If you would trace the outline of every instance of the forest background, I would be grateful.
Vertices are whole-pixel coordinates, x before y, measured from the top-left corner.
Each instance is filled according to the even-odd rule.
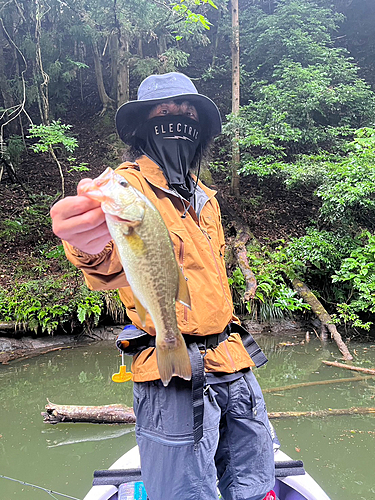
[[[296,277],[306,283],[330,314],[340,331],[348,336],[363,338],[373,335],[375,319],[375,68],[373,55],[375,47],[375,3],[371,0],[239,0],[240,110],[232,114],[233,38],[231,3],[226,0],[124,0],[0,0],[0,196],[0,329],[17,326],[37,334],[87,330],[100,321],[123,322],[127,319],[116,292],[89,292],[79,272],[66,261],[60,242],[52,235],[49,208],[59,197],[74,194],[77,181],[84,176],[96,177],[108,166],[116,167],[128,152],[115,133],[114,114],[117,106],[135,97],[139,82],[151,73],[182,71],[192,78],[199,91],[216,101],[223,115],[224,135],[215,141],[203,175],[205,182],[219,187],[229,250],[234,230],[233,217],[238,217],[252,233],[247,245],[247,257],[258,284],[254,297],[244,301],[245,279],[234,258],[227,253],[228,270],[238,315],[267,322],[285,318],[309,318],[312,312],[292,286]],[[240,160],[234,166],[239,175],[239,197],[231,191],[234,143],[240,147]]]

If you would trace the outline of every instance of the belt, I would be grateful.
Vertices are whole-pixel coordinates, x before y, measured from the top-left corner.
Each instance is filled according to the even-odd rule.
[[[205,350],[215,348],[222,342],[228,338],[230,334],[230,329],[229,324],[222,333],[209,335],[205,336],[191,335],[183,335],[184,338],[187,345],[188,346],[193,343],[197,344],[200,350]]]

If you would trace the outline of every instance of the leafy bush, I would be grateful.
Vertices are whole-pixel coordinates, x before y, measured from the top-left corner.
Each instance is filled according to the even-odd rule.
[[[299,238],[293,238],[288,245],[286,249],[286,255],[290,264],[296,272],[302,273],[306,276],[313,275],[317,275],[327,277],[339,267],[342,260],[349,255],[352,250],[360,243],[354,239],[350,235],[337,233],[326,231],[320,231],[315,228],[311,227],[306,229],[306,235]]]
[[[52,335],[60,327],[64,327],[64,323],[71,322],[75,315],[80,323],[84,323],[88,326],[96,325],[103,310],[103,295],[99,292],[88,290],[85,284],[73,285],[71,280],[72,276],[67,274],[57,277],[43,277],[39,279],[16,283],[11,290],[0,289],[0,321],[13,321],[36,333],[45,332]]]
[[[375,129],[369,128],[363,128],[356,131],[353,141],[347,145],[348,152],[347,156],[332,164],[324,180],[317,190],[317,196],[322,199],[321,216],[323,220],[331,223],[348,226],[355,230],[359,224],[371,228],[375,227],[374,221],[375,203]]]
[[[340,152],[342,143],[353,134],[355,129],[372,124],[375,111],[375,96],[369,85],[358,76],[358,69],[345,49],[334,47],[333,36],[344,16],[334,12],[328,2],[318,2],[311,0],[282,0],[276,3],[274,12],[267,14],[258,7],[251,7],[245,11],[242,24],[242,57],[247,78],[245,89],[248,102],[237,117],[229,115],[229,122],[223,131],[230,136],[234,128],[240,132],[240,146],[243,153],[242,171],[246,172],[254,167],[254,158],[267,157],[268,162],[290,160],[299,154],[318,153],[321,148],[331,152]]]
[[[360,313],[375,314],[375,235],[366,232],[362,236],[365,240],[364,245],[356,248],[351,252],[349,257],[343,259],[339,268],[332,276],[333,283],[337,283],[345,287],[347,292],[346,303],[339,304],[339,317],[347,322],[349,320],[362,328],[368,328],[372,322],[367,322],[364,326],[358,317]]]
[[[257,280],[257,287],[254,299],[245,304],[247,312],[253,317],[260,317],[261,320],[275,320],[280,319],[286,316],[292,317],[294,313],[309,310],[310,306],[304,303],[302,299],[297,297],[296,292],[290,287],[287,275],[291,272],[286,262],[286,256],[281,246],[273,252],[264,247],[260,248],[253,246],[248,249],[248,256],[249,264]],[[244,294],[246,287],[244,276],[239,268],[236,267],[231,278],[229,278],[229,283],[234,293],[235,305],[239,309],[241,305],[240,298]]]
[[[25,147],[24,142],[21,136],[17,135],[11,135],[7,141],[6,150],[6,154],[9,158],[10,162],[16,167],[20,162],[21,157],[23,152],[25,151]]]
[[[46,152],[50,151],[50,148],[56,149],[59,148],[70,153],[71,153],[78,147],[78,143],[77,139],[66,135],[66,132],[71,129],[72,126],[68,124],[64,124],[59,120],[53,122],[49,125],[31,125],[29,128],[29,138],[35,138],[40,139],[30,148],[37,153]]]

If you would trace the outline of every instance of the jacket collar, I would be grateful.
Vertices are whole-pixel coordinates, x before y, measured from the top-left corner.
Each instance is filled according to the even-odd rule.
[[[171,190],[163,173],[159,166],[147,156],[143,155],[132,164],[128,164],[126,165],[133,166],[131,165],[138,166],[142,174],[147,180],[152,185],[180,198],[180,197],[175,191]],[[197,199],[201,201],[197,205],[198,207],[202,207],[202,199],[207,197],[209,199],[213,198],[217,192],[205,186],[198,180],[198,184],[196,192]],[[196,176],[192,175],[193,179],[196,180]],[[197,212],[201,212],[198,209]]]

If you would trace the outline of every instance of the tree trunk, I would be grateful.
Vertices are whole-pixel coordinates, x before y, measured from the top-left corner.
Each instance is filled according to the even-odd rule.
[[[117,75],[119,62],[118,47],[118,33],[113,33],[110,38],[110,47],[111,69],[111,91],[110,93],[112,98],[117,99]]]
[[[231,221],[231,233],[234,233],[234,240],[231,244],[234,254],[234,256],[238,264],[245,279],[246,288],[243,299],[246,302],[254,298],[256,293],[257,285],[256,278],[249,265],[246,246],[250,239],[254,240],[255,239],[248,226],[244,225],[230,205],[230,202],[223,198],[223,192],[218,192],[217,196],[221,209],[222,214],[227,216]]]
[[[12,118],[12,113],[15,118],[18,116],[14,112],[15,105],[14,101],[6,74],[6,60],[5,60],[3,47],[7,44],[7,42],[3,34],[3,30],[0,26],[0,90],[3,101],[3,106],[4,110],[8,110],[3,112],[5,115],[3,119],[6,123],[8,128],[8,135],[17,134],[17,121]],[[4,125],[2,125],[2,130],[3,132]],[[1,147],[1,153],[3,150]]]
[[[345,369],[359,372],[367,374],[374,375],[375,377],[375,370],[373,369],[365,368],[361,367],[357,367],[336,362],[325,361],[321,361],[327,365]]]
[[[239,32],[238,0],[231,0],[232,24],[232,41],[231,45],[232,63],[232,112],[235,116],[239,112],[240,100],[240,83]],[[232,139],[232,162],[231,193],[235,196],[239,197],[240,193],[239,177],[238,172],[240,161],[239,134],[238,128],[234,132]]]
[[[246,289],[243,298],[244,301],[247,302],[254,299],[257,287],[257,283],[256,278],[253,272],[250,267],[247,256],[247,252],[246,245],[249,239],[249,234],[244,231],[240,230],[237,235],[234,246],[236,253],[238,264],[245,279]]]
[[[139,57],[139,58],[143,59],[144,55],[143,54],[143,42],[141,37],[138,38],[137,47],[137,54]]]
[[[303,382],[295,384],[284,386],[262,389],[262,393],[275,393],[290,390],[320,385],[325,385],[341,383],[349,383],[353,382],[366,380],[373,377],[370,375],[366,376],[361,376],[328,380],[319,381],[311,382]],[[327,364],[329,363],[324,361],[322,362]],[[346,368],[349,368],[345,365],[342,365]],[[375,376],[375,370],[374,373]]]
[[[117,93],[116,97],[117,101],[117,106],[121,105],[129,100],[129,42],[126,36],[121,32],[118,37],[118,55],[117,78]]]
[[[167,44],[166,35],[162,33],[157,40],[157,55],[160,56],[166,52],[167,50]]]
[[[294,411],[272,412],[268,413],[269,419],[282,418],[316,417],[320,418],[330,416],[354,415],[358,415],[375,414],[375,408],[361,407],[353,407],[346,409],[334,409],[311,411]]]
[[[321,303],[317,298],[305,284],[298,279],[295,279],[292,281],[294,289],[303,299],[306,303],[310,305],[313,311],[321,322],[323,326],[330,332],[331,336],[335,341],[345,360],[352,360],[353,358],[348,349],[346,345],[343,341],[335,325],[334,325],[330,316]]]
[[[49,79],[49,75],[44,71],[42,58],[41,47],[41,39],[42,21],[44,14],[42,11],[42,6],[38,0],[36,0],[36,18],[35,31],[36,53],[36,66],[39,72],[41,78],[41,82],[39,86],[40,99],[42,116],[42,121],[44,125],[49,125],[49,95],[48,91]]]
[[[92,47],[93,51],[95,72],[98,90],[100,99],[103,107],[100,115],[104,115],[109,106],[113,106],[114,102],[108,95],[105,89],[102,70],[101,59],[96,41],[92,39]]]
[[[219,30],[221,18],[221,9],[219,9],[218,13],[218,17],[217,21],[215,25],[216,30],[214,33],[213,38],[212,49],[212,53],[211,68],[214,68],[216,63],[218,47],[219,45],[219,37],[220,39]]]
[[[45,423],[74,422],[108,423],[120,423],[135,424],[135,417],[133,409],[124,405],[115,404],[103,406],[85,406],[63,405],[57,405],[48,401],[48,403],[45,407],[46,411],[41,413]]]

